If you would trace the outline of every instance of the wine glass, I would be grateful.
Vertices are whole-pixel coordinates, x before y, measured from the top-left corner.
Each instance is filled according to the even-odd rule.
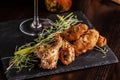
[[[48,19],[39,18],[38,13],[38,0],[34,0],[34,18],[29,19],[25,20],[22,22],[21,23],[19,27],[22,32],[27,35],[34,36],[38,36],[36,35],[40,34],[41,30],[42,32],[43,27],[49,24],[48,21],[49,23]]]

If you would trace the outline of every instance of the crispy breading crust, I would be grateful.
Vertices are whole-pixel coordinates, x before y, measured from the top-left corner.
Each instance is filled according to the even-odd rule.
[[[94,29],[91,29],[89,30],[77,40],[73,43],[75,49],[75,53],[77,57],[78,56],[83,53],[87,52],[89,50],[93,49],[97,42],[99,37],[99,32]]]
[[[63,39],[63,43],[62,48],[61,46],[59,53],[60,51],[60,55],[59,58],[64,65],[68,65],[75,60],[75,53],[74,48],[68,41],[64,40]]]
[[[68,30],[65,30],[65,31],[61,33],[61,35],[65,40],[70,41],[74,41],[80,38],[81,35],[88,30],[88,26],[85,24],[79,24],[75,26],[71,26]]]
[[[40,64],[38,65],[44,69],[53,69],[57,67],[57,63],[59,58],[59,50],[62,45],[62,39],[59,34],[55,36],[55,41],[54,45],[52,45],[47,47],[43,46],[40,45],[37,49],[36,51],[35,49],[35,52],[41,60]]]
[[[104,37],[100,35],[99,37],[96,45],[100,47],[102,47],[106,45],[107,43],[107,39]]]

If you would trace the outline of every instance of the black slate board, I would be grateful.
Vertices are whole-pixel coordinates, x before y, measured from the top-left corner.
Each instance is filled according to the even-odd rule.
[[[111,49],[107,46],[104,46],[109,49],[108,53],[105,55],[104,55],[99,52],[95,50],[87,52],[87,53],[80,56],[76,58],[74,62],[67,66],[65,66],[59,63],[57,69],[49,70],[45,70],[37,68],[37,67],[32,70],[33,71],[28,71],[25,69],[20,72],[16,72],[16,69],[13,69],[6,73],[6,76],[8,80],[20,80],[32,78],[36,77],[40,77],[48,75],[52,75],[53,74],[65,72],[77,70],[82,69],[98,66],[110,64],[115,63],[119,62],[118,61],[117,57],[115,56]],[[22,20],[14,20],[16,21],[11,21],[0,23],[0,55],[4,70],[6,70],[6,69],[8,66],[9,59],[4,59],[4,57],[9,57],[13,55],[14,51],[16,46],[19,46],[27,42],[33,41],[32,40],[36,37],[31,37],[23,34],[21,33],[18,27]],[[92,28],[93,27],[89,21],[82,12],[74,12],[74,14],[78,16],[78,19],[83,20],[83,23],[85,23],[90,27],[88,28]],[[56,19],[55,16],[55,15],[51,15],[51,16],[48,17],[54,20]],[[62,14],[62,15],[66,15],[67,13],[66,14]]]

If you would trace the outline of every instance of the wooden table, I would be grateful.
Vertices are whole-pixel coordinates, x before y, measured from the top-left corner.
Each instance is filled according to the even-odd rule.
[[[106,36],[108,40],[108,44],[120,61],[120,5],[117,5],[113,3],[107,2],[100,2],[100,0],[96,1],[92,0],[89,2],[89,0],[87,3],[82,1],[86,1],[88,0],[81,0],[81,4],[79,1],[80,0],[76,0],[76,2],[73,2],[73,6],[72,11],[81,10],[83,11],[95,27],[98,31],[99,30],[102,35]],[[120,63],[116,63],[118,64],[113,64],[109,65],[96,67],[87,69],[74,71],[70,72],[64,73],[48,76],[42,77],[43,78],[39,78],[29,79],[32,80],[120,80]],[[20,19],[33,17],[33,0],[29,0],[27,3],[28,0],[22,0],[12,1],[8,0],[0,3],[0,20],[1,22],[11,20],[16,20]],[[40,10],[39,8],[40,16],[40,17],[44,17],[49,15],[53,13],[47,12],[44,8],[44,6],[40,4]],[[3,73],[3,69],[1,63],[0,66],[0,80],[6,80],[5,76]],[[78,5],[75,5],[76,4]],[[80,4],[82,5],[79,5]],[[86,4],[88,5],[85,5]]]

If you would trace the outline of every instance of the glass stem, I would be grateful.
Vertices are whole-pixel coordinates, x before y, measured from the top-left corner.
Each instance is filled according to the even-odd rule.
[[[36,30],[41,27],[41,25],[39,21],[38,10],[38,0],[34,0],[34,20],[33,18],[32,28],[36,29]]]

